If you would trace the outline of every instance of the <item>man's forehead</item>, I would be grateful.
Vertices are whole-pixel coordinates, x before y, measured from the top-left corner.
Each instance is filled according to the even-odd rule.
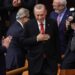
[[[54,0],[53,3],[54,4],[64,4],[59,0]]]
[[[53,4],[62,4],[59,2],[53,2]]]
[[[43,13],[47,11],[44,9],[38,9],[40,10],[37,9],[33,12],[38,13]]]
[[[35,11],[41,11],[46,9],[43,7],[39,9],[35,8]]]

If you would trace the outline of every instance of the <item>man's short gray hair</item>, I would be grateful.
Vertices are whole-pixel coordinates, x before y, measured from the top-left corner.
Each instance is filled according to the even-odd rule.
[[[66,5],[67,3],[67,1],[65,0],[60,0],[60,3]]]
[[[29,17],[29,10],[25,8],[20,8],[17,13],[16,15],[16,19],[19,19],[23,17]]]
[[[67,4],[67,1],[65,0],[61,0],[61,3],[65,5]]]
[[[46,9],[45,5],[43,4],[37,4],[34,6],[34,10],[37,9],[45,8]]]
[[[54,1],[59,2],[64,5],[66,6],[67,4],[67,0],[53,0],[54,3]]]

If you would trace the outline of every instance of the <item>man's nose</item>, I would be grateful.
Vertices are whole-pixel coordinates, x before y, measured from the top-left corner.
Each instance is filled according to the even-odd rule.
[[[39,20],[40,19],[43,17],[39,16]]]

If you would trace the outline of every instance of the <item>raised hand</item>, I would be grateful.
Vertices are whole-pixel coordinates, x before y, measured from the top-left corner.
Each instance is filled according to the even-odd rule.
[[[12,36],[9,36],[5,38],[3,36],[2,40],[2,46],[8,48],[12,39]]]

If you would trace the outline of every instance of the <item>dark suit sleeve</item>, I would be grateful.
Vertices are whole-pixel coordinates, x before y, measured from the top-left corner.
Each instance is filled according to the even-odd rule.
[[[6,52],[6,48],[0,45],[0,55]]]
[[[28,35],[26,34],[28,34],[25,30],[25,32],[19,35],[18,42],[25,46],[30,46],[38,44],[37,43],[36,36],[30,37],[28,39]],[[15,39],[15,38],[14,37],[14,39]]]
[[[56,45],[56,51],[57,49],[56,54],[58,58],[58,63],[61,63],[61,56],[59,48],[60,50],[59,46],[60,48],[59,36],[58,28],[57,23],[54,19],[53,22],[54,20],[53,24],[54,22],[53,26],[54,24],[54,33]]]
[[[29,32],[31,31],[29,29],[31,25],[30,22],[26,25],[25,24],[24,30],[25,31],[19,34],[18,42],[24,45],[25,47],[25,45],[28,46],[36,45],[37,43],[36,35],[31,37]],[[15,39],[15,38],[14,37],[14,39]]]

